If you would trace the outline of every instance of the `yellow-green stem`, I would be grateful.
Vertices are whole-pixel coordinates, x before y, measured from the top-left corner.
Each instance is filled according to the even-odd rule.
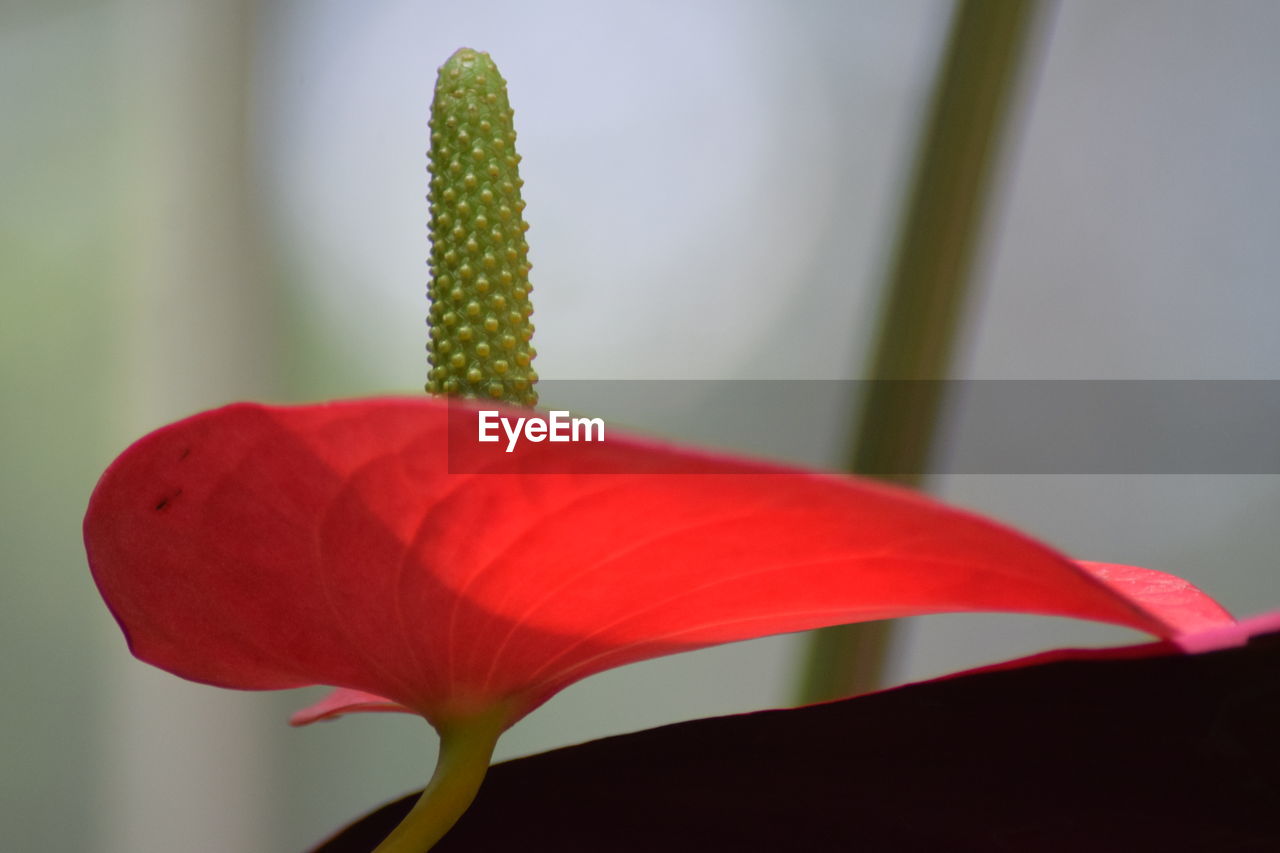
[[[486,774],[497,739],[506,726],[507,716],[504,708],[496,708],[488,712],[439,726],[440,746],[436,767],[431,780],[416,803],[400,824],[375,848],[374,853],[424,853],[432,848],[452,827],[472,803]]]
[[[887,283],[885,302],[869,375],[872,380],[930,380],[945,379],[981,231],[995,157],[1039,0],[963,0],[956,8],[945,57],[941,64]],[[861,404],[861,421],[855,433],[849,467],[854,472],[901,472],[907,476],[880,476],[903,485],[917,486],[932,443],[941,404],[941,383],[915,382],[893,385],[872,381]],[[814,631],[800,690],[800,701],[810,703],[866,692],[878,687],[891,641],[889,622],[873,622]]]

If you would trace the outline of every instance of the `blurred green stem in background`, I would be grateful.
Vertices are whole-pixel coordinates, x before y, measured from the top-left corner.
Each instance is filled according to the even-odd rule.
[[[869,377],[876,380],[945,379],[970,279],[1002,133],[1041,3],[1037,0],[962,0],[956,7],[944,57],[939,68],[887,281],[882,314]],[[921,472],[929,455],[941,402],[939,383],[923,382],[908,386],[871,383],[861,405],[861,417],[849,452],[850,471]],[[800,702],[812,703],[874,690],[880,685],[892,638],[892,622],[878,621],[813,631],[800,687]],[[907,473],[879,478],[914,487],[920,485],[921,474]]]

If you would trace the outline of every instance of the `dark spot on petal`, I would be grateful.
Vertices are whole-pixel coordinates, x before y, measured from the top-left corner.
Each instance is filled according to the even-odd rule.
[[[182,494],[183,490],[180,488],[172,492],[171,494],[161,498],[156,504],[154,508],[157,511],[163,511],[169,507],[172,501]]]
[[[191,452],[191,448],[187,446],[182,452],[179,458],[179,461],[185,460],[189,456]]]

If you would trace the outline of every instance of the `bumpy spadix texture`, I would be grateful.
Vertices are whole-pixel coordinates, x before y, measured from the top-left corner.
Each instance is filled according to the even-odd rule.
[[[500,704],[513,722],[569,683],[612,666],[724,642],[854,621],[943,611],[996,610],[1063,615],[1118,623],[1166,637],[1232,620],[1194,588],[1158,573],[1120,567],[1082,567],[1015,531],[911,493],[856,479],[816,474],[674,448],[613,434],[602,470],[662,470],[668,474],[449,473],[468,449],[448,446],[450,411],[468,404],[423,397],[291,407],[240,404],[194,416],[140,439],[109,467],[95,491],[85,520],[86,548],[97,585],[138,657],[189,679],[235,688],[268,689],[323,683],[345,689],[306,718],[403,706],[440,725]]]
[[[440,69],[432,108],[430,159],[431,257],[429,371],[427,390],[433,393],[490,398],[531,406],[537,402],[533,359],[529,272],[522,199],[512,115],[504,80],[487,54],[463,48],[454,54]]]

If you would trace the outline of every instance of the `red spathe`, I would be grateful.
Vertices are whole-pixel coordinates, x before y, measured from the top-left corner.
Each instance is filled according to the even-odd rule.
[[[389,700],[439,722],[504,703],[513,722],[571,682],[613,666],[719,643],[856,621],[943,611],[998,610],[1069,616],[1122,624],[1166,638],[1232,620],[1195,588],[1155,572],[1079,565],[1013,530],[911,493],[856,478],[829,476],[682,449],[612,433],[607,447],[595,447],[591,470],[631,473],[565,473],[530,460],[507,461],[502,473],[482,473],[490,463],[465,459],[474,447],[449,439],[451,402],[413,397],[290,407],[235,404],[172,424],[136,442],[102,475],[85,518],[86,547],[96,583],[138,657],[188,679],[234,688],[267,689],[326,684]],[[537,445],[569,459],[578,445]]]

